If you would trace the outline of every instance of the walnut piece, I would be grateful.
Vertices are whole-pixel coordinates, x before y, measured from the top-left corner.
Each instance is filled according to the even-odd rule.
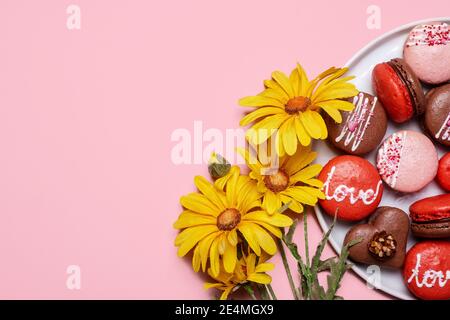
[[[389,259],[393,257],[396,253],[397,243],[393,236],[394,235],[389,234],[385,231],[381,231],[374,234],[374,235],[368,244],[368,249],[371,255],[378,260],[384,261]]]

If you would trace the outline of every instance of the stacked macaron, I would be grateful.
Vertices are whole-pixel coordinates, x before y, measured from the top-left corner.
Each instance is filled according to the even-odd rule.
[[[435,179],[445,192],[450,192],[450,151],[439,160],[436,145],[450,148],[450,44],[449,27],[446,23],[434,22],[413,27],[405,43],[403,58],[397,58],[375,65],[372,74],[372,85],[376,96],[363,91],[349,101],[355,105],[354,110],[343,114],[343,121],[339,124],[329,117],[324,117],[329,131],[328,140],[332,146],[344,154],[331,159],[324,167],[318,178],[324,182],[325,199],[318,201],[326,213],[343,221],[354,222],[369,218],[367,223],[353,226],[346,235],[344,244],[360,239],[349,251],[350,258],[356,262],[392,268],[403,268],[405,284],[413,294],[422,299],[450,299],[450,194],[446,193],[417,201],[410,206],[410,215],[395,207],[379,207],[385,188],[401,194],[418,192]],[[389,136],[383,141],[389,120],[397,124],[405,123],[416,118],[422,123],[423,132],[400,130]],[[406,249],[409,231],[420,241],[408,253]],[[361,157],[378,148],[374,165]]]

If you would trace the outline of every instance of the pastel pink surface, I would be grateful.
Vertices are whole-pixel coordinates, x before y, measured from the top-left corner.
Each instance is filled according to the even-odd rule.
[[[436,175],[438,167],[438,155],[435,146],[428,137],[418,132],[407,130],[397,132],[387,138],[379,150],[377,161],[377,166],[382,178],[389,186],[395,190],[406,193],[419,191],[433,180]],[[386,166],[390,166],[393,170],[383,170]]]
[[[409,47],[407,44],[408,40],[405,44],[404,51],[404,58],[407,63],[412,69],[419,79],[427,83],[434,84],[442,83],[450,80],[450,37],[449,40],[442,44],[431,45],[423,44],[416,45],[412,43]],[[412,30],[408,39],[411,39],[411,42],[416,42],[412,37],[411,33],[415,32],[423,26],[418,26]],[[448,35],[449,28],[446,23],[444,29],[445,27]],[[430,25],[438,25],[439,21],[434,23],[430,23]]]
[[[176,165],[171,160],[173,130],[184,128],[191,133],[194,145],[193,121],[203,120],[204,129],[216,128],[223,132],[228,128],[236,128],[245,110],[237,106],[238,98],[261,91],[263,82],[276,68],[288,72],[299,60],[311,76],[333,65],[341,66],[358,50],[376,37],[404,23],[442,14],[444,8],[448,8],[448,0],[430,0],[411,5],[409,1],[376,0],[382,12],[381,29],[367,29],[368,7],[373,1],[350,0],[343,2],[332,0],[305,1],[291,0],[275,2],[266,0],[228,1],[190,0],[181,1],[41,0],[1,0],[0,5],[0,178],[0,253],[0,298],[49,298],[72,299],[112,298],[165,299],[210,299],[212,293],[202,289],[204,278],[194,273],[188,260],[178,258],[173,242],[177,232],[171,227],[180,212],[179,197],[194,190],[193,177],[198,174],[207,175],[206,164]],[[339,293],[347,299],[387,299],[385,295],[370,289],[351,271],[345,277]],[[279,298],[290,299],[291,294],[280,259],[275,257],[274,285]],[[70,31],[66,27],[66,7],[73,2],[81,7],[81,30]],[[81,267],[81,290],[69,290],[66,286],[66,267],[73,264]],[[310,214],[311,249],[315,247],[322,232]],[[302,233],[300,229],[295,237],[302,244]],[[328,246],[324,257],[334,254]]]

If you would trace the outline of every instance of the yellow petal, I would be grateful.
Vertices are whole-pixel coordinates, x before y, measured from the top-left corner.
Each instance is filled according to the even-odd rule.
[[[218,230],[216,226],[205,225],[207,226],[202,226],[194,227],[186,229],[180,233],[177,237],[175,241],[180,244],[178,251],[178,257],[182,257],[188,253],[198,242],[208,235]]]
[[[284,166],[285,169],[287,173],[291,176],[292,176],[315,160],[317,156],[317,152],[309,152],[311,151],[302,152],[302,150],[298,151],[294,156],[289,159],[288,160]]]
[[[321,115],[317,112],[313,111],[312,114],[313,118],[315,122],[319,126],[321,131],[321,135],[320,139],[326,139],[328,136],[328,132],[326,124]]]
[[[250,149],[250,153],[248,148],[237,148],[236,150],[239,154],[245,160],[246,164],[252,172],[250,173],[250,177],[254,179],[251,175],[255,173],[259,173],[260,170],[262,166],[258,160],[258,157],[256,152],[254,149]]]
[[[224,268],[226,272],[231,273],[234,271],[236,263],[237,257],[237,247],[228,243],[228,244],[225,250],[223,257]]]
[[[192,261],[193,270],[196,272],[198,272],[199,271],[201,262],[200,253],[199,247],[197,246],[194,250]]]
[[[252,222],[257,224],[268,230],[269,232],[278,238],[280,238],[281,240],[282,235],[281,230],[277,227],[275,227],[267,223],[261,221],[253,220],[252,221]]]
[[[279,101],[285,105],[289,98],[287,95],[281,87],[277,87],[279,88],[268,88],[263,91],[260,95],[266,97],[278,100]]]
[[[226,184],[231,176],[230,174],[226,174],[226,175],[215,180],[214,185],[218,190],[224,190]]]
[[[273,270],[275,267],[275,265],[271,263],[262,263],[258,265],[257,264],[255,271],[255,272],[260,273],[267,272]]]
[[[237,229],[232,229],[234,230],[231,230],[228,234],[227,238],[230,243],[231,244],[235,246],[237,245],[238,241],[238,236],[236,230]]]
[[[347,82],[355,78],[354,76],[345,77],[339,78],[341,76],[349,69],[344,68],[342,69],[337,69],[337,71],[322,81],[312,96],[312,100],[318,100],[318,97],[322,96],[322,95],[330,90],[337,85],[342,84],[346,84],[352,86],[352,84],[348,83]]]
[[[297,137],[300,142],[303,146],[309,146],[311,143],[311,138],[304,127],[299,117],[297,115],[295,118],[295,128]]]
[[[245,258],[246,260],[246,268],[247,274],[250,274],[255,272],[256,260],[256,255],[252,253]]]
[[[285,152],[281,136],[281,132],[282,131],[278,130],[275,135],[274,139],[275,143],[275,149],[278,156],[281,157],[285,155]]]
[[[210,252],[210,260],[211,272],[214,277],[218,276],[220,272],[220,264],[219,257],[218,246],[220,239],[220,237],[216,237],[212,243],[211,245]]]
[[[256,224],[252,224],[252,228],[254,235],[260,246],[264,251],[271,255],[275,254],[277,250],[277,247],[275,242],[273,238],[262,228]]]
[[[239,230],[242,234],[252,250],[259,256],[261,253],[261,249],[256,238],[255,237],[252,231],[252,224],[244,223],[246,222],[241,222],[238,227]]]
[[[272,73],[272,78],[282,87],[284,91],[288,94],[289,98],[293,98],[294,96],[294,92],[290,82],[288,78],[283,72],[279,71],[276,71]]]
[[[280,195],[281,200],[282,198],[283,203],[289,203],[289,209],[297,213],[299,213],[303,212],[304,209],[302,205],[297,201],[291,197],[287,196],[282,193]]]
[[[329,86],[319,94],[317,96],[313,97],[313,101],[320,101],[336,99],[340,99],[352,97],[358,94],[358,91],[353,84],[345,82],[336,82],[336,83],[330,86]]]
[[[307,92],[309,87],[310,87],[310,84],[307,76],[306,73],[301,65],[297,63],[297,68],[296,68],[299,75],[300,81],[298,91],[298,95],[301,96],[307,96]]]
[[[262,284],[270,284],[272,280],[272,279],[269,275],[260,273],[253,273],[255,274],[251,274],[248,278],[249,281]]]
[[[303,180],[302,182],[308,185],[321,189],[323,186],[323,182],[321,180],[315,179],[306,179],[308,180]]]
[[[240,172],[239,171],[239,167],[236,167],[236,171],[233,173],[228,182],[226,188],[226,195],[227,203],[228,207],[234,207],[236,206],[237,192],[238,192],[237,187],[237,180],[238,182]]]
[[[207,263],[211,245],[213,241],[221,232],[217,231],[204,238],[204,239],[200,241],[198,245],[200,252],[201,263],[202,267],[202,271],[205,272],[206,270]]]
[[[224,195],[218,191],[207,179],[202,176],[197,176],[194,178],[194,182],[199,191],[203,193],[221,212],[226,209],[225,206],[226,204]]]
[[[355,106],[353,103],[345,100],[329,100],[327,101],[322,101],[321,100],[320,105],[325,105],[331,108],[349,112],[354,110]]]
[[[319,125],[316,123],[314,118],[312,114],[313,112],[309,110],[307,110],[299,115],[301,121],[306,130],[311,137],[315,139],[319,139],[322,135],[321,129]]]
[[[278,114],[267,117],[257,123],[252,127],[248,130],[246,135],[250,142],[254,145],[258,145],[264,142],[271,136],[276,133],[276,132],[282,124],[289,116],[283,112],[282,114]]]
[[[318,164],[314,164],[309,166],[302,170],[296,173],[295,175],[291,176],[290,181],[293,182],[303,181],[307,180],[316,176],[320,173],[322,169],[322,165]]]
[[[264,86],[268,89],[272,89],[276,91],[277,91],[278,95],[279,95],[284,99],[279,101],[282,101],[287,102],[289,98],[289,96],[277,82],[271,79],[267,80],[264,80]],[[264,93],[263,91],[263,95],[265,95]]]
[[[301,187],[291,187],[282,192],[284,193],[284,194],[289,196],[301,203],[313,206],[317,203],[317,198],[311,195],[307,192]]]
[[[214,217],[210,216],[203,215],[188,211],[185,211],[179,216],[178,220],[174,223],[173,227],[177,229],[182,229],[193,226],[199,225],[214,224],[216,223],[216,219]]]
[[[208,282],[204,283],[204,289],[218,288],[223,287],[223,284],[221,283],[211,283]]]
[[[239,105],[249,107],[260,107],[271,106],[275,107],[284,108],[284,104],[283,104],[279,101],[275,99],[263,96],[257,95],[259,96],[253,96],[245,97],[239,100]]]
[[[234,287],[235,286],[230,286],[226,288],[223,292],[220,297],[220,300],[227,300],[229,295]]]
[[[323,108],[325,106],[329,108],[334,109],[346,111],[354,111],[352,110],[356,107],[355,106],[353,103],[343,100],[330,100],[326,101],[321,101],[315,104]]]
[[[294,96],[299,96],[300,82],[301,81],[300,78],[297,68],[295,68],[291,73],[289,79],[290,82],[292,87]]]
[[[284,149],[288,155],[292,155],[296,152],[297,148],[297,139],[295,125],[294,123],[295,119],[294,117],[291,117],[284,123],[280,130],[280,135],[281,133]]]
[[[287,227],[291,225],[293,221],[287,216],[279,213],[275,213],[272,215],[267,214],[265,211],[255,211],[245,215],[242,219],[244,220],[253,221],[260,221],[265,222],[274,226],[281,227]]]
[[[226,235],[224,231],[218,238],[219,239],[218,244],[218,248],[219,256],[224,254],[227,244]]]
[[[300,187],[300,188],[309,194],[314,197],[316,197],[320,199],[325,199],[325,197],[324,193],[320,190],[319,189],[305,186]]]
[[[263,204],[262,204],[269,214],[273,214],[274,213],[281,207],[281,203],[277,196],[270,190],[268,190],[265,194],[263,200]]]
[[[187,209],[191,210],[191,211],[213,216],[213,217],[217,217],[223,210],[221,210],[214,204],[203,195],[198,193],[192,193],[188,195],[181,197],[180,200],[181,205]]]
[[[245,126],[258,119],[262,117],[265,117],[271,115],[282,113],[286,112],[282,109],[274,107],[261,107],[251,112],[241,119],[240,123],[240,126]]]
[[[341,123],[342,121],[342,117],[339,111],[339,110],[324,104],[318,104],[336,123]]]
[[[258,206],[260,202],[259,200],[261,196],[261,194],[257,192],[256,182],[254,181],[248,181],[240,190],[237,195],[237,197],[238,209],[242,212],[246,212],[248,211],[256,205],[257,206]]]

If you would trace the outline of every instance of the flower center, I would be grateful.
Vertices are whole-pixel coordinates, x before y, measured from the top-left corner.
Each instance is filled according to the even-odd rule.
[[[294,97],[296,98],[289,99],[289,100],[284,108],[285,109],[287,113],[292,114],[299,112],[304,111],[311,105],[311,100],[307,97]]]
[[[241,219],[241,215],[239,211],[233,208],[229,208],[225,210],[217,217],[217,226],[219,230],[228,231],[233,230],[239,223]]]
[[[275,173],[271,175],[266,175],[264,178],[264,182],[267,188],[275,193],[280,192],[284,190],[288,187],[289,181],[289,177],[287,173],[280,169]]]
[[[285,111],[289,114],[296,114],[294,113],[305,111],[311,104],[311,100],[307,97],[300,96],[289,99],[285,106]]]

